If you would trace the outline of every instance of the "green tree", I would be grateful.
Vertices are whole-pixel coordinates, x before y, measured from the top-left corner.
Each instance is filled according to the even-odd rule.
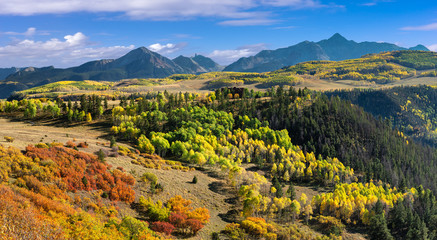
[[[199,152],[195,152],[194,155],[191,156],[190,161],[193,163],[200,165],[202,165],[206,163],[206,159],[204,155],[203,154]]]
[[[71,122],[73,120],[74,114],[73,110],[71,109],[69,109],[67,115],[68,122],[69,120]]]
[[[102,149],[100,149],[97,154],[98,158],[101,162],[105,162],[105,159],[106,155]]]
[[[166,150],[170,148],[170,145],[167,139],[166,139],[161,136],[158,136],[156,135],[152,137],[151,142],[152,144],[155,148],[159,156],[165,156]]]
[[[408,240],[427,240],[428,238],[428,228],[427,228],[425,223],[421,220],[418,214],[414,214],[414,216],[411,224],[407,233],[406,238]]]
[[[379,213],[381,214],[377,214],[370,219],[369,234],[370,239],[375,240],[385,239],[386,240],[393,240],[393,237],[390,232],[387,226],[386,220],[383,213]]]
[[[282,187],[277,177],[275,175],[272,182],[273,183],[273,187],[277,190],[275,194],[277,198],[281,198],[283,196],[283,192]]]
[[[114,136],[111,136],[110,142],[110,146],[111,148],[115,146],[116,144],[116,140]]]
[[[127,216],[123,218],[121,222],[118,226],[119,231],[124,234],[124,236],[128,239],[138,239],[139,235],[144,231],[148,230],[148,224],[145,222],[138,220],[137,219],[130,216]]]
[[[295,189],[294,190],[294,186],[291,182],[290,185],[287,191],[287,197],[291,199],[292,200],[294,200],[296,196]]]
[[[155,148],[153,144],[150,141],[145,135],[141,135],[138,139],[138,149],[142,152],[150,154],[153,154],[155,152]]]
[[[80,111],[77,117],[78,122],[79,121],[83,121],[85,117],[86,116],[85,111],[81,111],[81,113]]]

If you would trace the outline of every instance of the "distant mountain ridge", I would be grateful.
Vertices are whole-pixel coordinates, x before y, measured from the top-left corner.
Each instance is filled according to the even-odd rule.
[[[0,69],[0,99],[7,97],[13,92],[58,81],[69,80],[77,81],[84,80],[98,80],[114,81],[129,78],[163,78],[175,74],[196,74],[214,71],[259,72],[266,72],[275,70],[302,62],[314,60],[330,60],[334,61],[357,58],[370,53],[377,53],[385,51],[406,50],[406,49],[390,43],[366,42],[359,43],[345,38],[337,33],[328,39],[317,42],[305,41],[289,47],[272,50],[263,50],[254,56],[241,58],[237,61],[224,68],[209,58],[198,54],[193,57],[180,56],[172,60],[144,47],[136,48],[118,59],[106,59],[88,62],[79,66],[63,69],[51,67],[36,68],[32,67],[24,68],[14,68]],[[424,45],[418,45],[409,50],[418,50],[429,51]]]
[[[76,67],[61,69],[52,67],[36,68],[31,67],[14,71],[11,70],[8,77],[4,80],[0,82],[0,98],[8,97],[13,91],[17,91],[32,87],[43,85],[48,83],[66,80],[72,80],[76,81],[85,80],[97,80],[114,81],[129,78],[163,78],[175,74],[196,74],[206,72],[222,70],[222,67],[209,58],[199,55],[189,58],[181,56],[173,60],[165,57],[144,47],[140,47],[131,51],[122,57],[115,59],[106,59],[88,62]]]
[[[212,59],[197,54],[193,57],[186,57],[181,55],[174,59],[173,60],[174,62],[183,68],[197,74],[200,73],[212,72],[217,71],[222,71],[224,67],[221,66],[212,60]]]
[[[250,72],[260,72],[273,71],[281,68],[285,66],[290,66],[302,62],[314,60],[328,60],[337,61],[358,58],[364,55],[372,53],[378,53],[387,51],[406,50],[417,50],[430,51],[424,45],[418,45],[412,48],[407,49],[390,43],[366,42],[362,42],[358,43],[352,40],[348,40],[341,35],[337,33],[328,39],[315,42],[305,41],[289,47],[272,50],[264,50],[253,56],[241,58],[235,62],[227,66],[223,71]]]
[[[0,81],[5,79],[8,76],[21,70],[23,69],[21,68],[12,67],[10,68],[0,68]]]

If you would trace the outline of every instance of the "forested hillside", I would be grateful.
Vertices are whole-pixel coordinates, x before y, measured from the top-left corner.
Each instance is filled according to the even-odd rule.
[[[83,95],[78,101],[66,99],[29,99],[0,102],[0,112],[4,116],[34,121],[42,119],[60,119],[63,125],[102,123],[111,136],[112,151],[108,153],[100,152],[96,156],[84,154],[71,148],[85,147],[86,143],[78,145],[71,141],[63,147],[55,143],[27,147],[24,155],[16,149],[3,150],[0,160],[3,176],[2,180],[11,206],[18,201],[27,202],[22,209],[34,212],[64,232],[53,232],[63,237],[92,235],[125,239],[141,239],[195,236],[209,222],[209,209],[190,207],[191,202],[175,195],[165,202],[155,200],[165,186],[161,185],[154,174],[144,174],[139,181],[120,169],[114,169],[104,163],[105,157],[114,154],[128,156],[137,168],[176,169],[183,171],[204,171],[223,176],[232,195],[233,208],[222,218],[229,222],[222,231],[207,233],[214,239],[337,239],[352,228],[360,228],[369,239],[434,239],[436,234],[437,203],[434,194],[437,189],[435,179],[437,154],[435,149],[417,144],[394,128],[389,120],[379,120],[348,101],[307,90],[277,87],[261,92],[225,88],[206,94],[160,92],[119,97],[116,105],[108,105],[108,98],[95,95],[89,96]],[[85,191],[113,201],[133,202],[139,218],[123,217],[116,212],[109,216],[92,215],[91,210],[66,197],[60,200],[56,196],[73,195],[75,191]],[[296,197],[295,186],[305,186],[325,190],[310,197],[304,193]],[[143,198],[129,189],[141,180],[151,187]],[[75,218],[77,212],[83,211],[88,220],[86,227],[71,229],[71,225],[84,220]],[[53,215],[40,199],[46,199],[60,211],[59,215]],[[128,143],[137,150],[117,145],[117,141]],[[2,208],[3,214],[9,217],[14,216],[12,211]],[[9,155],[20,159],[21,166],[16,166]],[[69,204],[83,209],[68,210]],[[100,227],[90,231],[90,223]],[[21,220],[23,228],[32,226]],[[7,232],[13,237],[16,232]],[[193,178],[192,185],[199,180]]]
[[[325,93],[329,96],[338,96],[342,99],[348,100],[355,104],[360,106],[366,111],[373,114],[376,117],[380,116],[385,119],[389,119],[395,127],[399,129],[404,133],[418,140],[437,147],[437,90],[435,87],[422,85],[424,86],[404,87],[398,87],[380,90],[368,90],[364,89],[349,91],[335,91]]]
[[[417,70],[435,70],[437,62],[437,55],[435,52],[419,51],[394,51],[377,54],[372,54],[366,55],[360,58],[335,62],[336,61],[313,61],[297,64],[293,66],[283,68],[276,72],[290,72],[301,75],[308,74],[322,79],[339,80],[357,80],[373,82],[383,84],[396,81],[417,75]],[[426,73],[420,76],[427,76]]]
[[[363,180],[380,179],[396,186],[422,185],[435,190],[437,186],[432,174],[435,174],[437,161],[437,151],[433,148],[420,145],[403,135],[403,133],[395,129],[389,120],[378,119],[347,101],[334,97],[328,98],[325,94],[315,93],[308,90],[287,92],[278,87],[278,91],[269,91],[273,96],[272,101],[267,101],[258,107],[254,107],[252,102],[245,100],[241,100],[240,114],[246,114],[259,117],[261,121],[265,120],[269,122],[271,127],[275,129],[287,129],[294,144],[301,146],[304,151],[314,152],[323,156],[338,157],[346,166],[350,166],[360,172],[364,173]],[[308,98],[307,101],[296,102],[296,99]]]

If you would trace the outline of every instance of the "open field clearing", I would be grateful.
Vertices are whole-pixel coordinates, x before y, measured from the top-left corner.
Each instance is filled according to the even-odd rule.
[[[186,92],[199,93],[208,93],[215,90],[218,87],[211,87],[210,85],[211,79],[195,79],[193,80],[185,80],[174,83],[160,85],[142,86],[129,86],[128,88],[116,90],[117,89],[97,90],[59,91],[53,91],[45,93],[39,93],[29,94],[29,97],[64,96],[74,95],[79,96],[85,94],[94,94],[111,96],[115,94],[118,95],[127,95],[135,93],[144,94],[148,92],[165,91],[172,93]],[[342,90],[360,88],[382,89],[400,86],[433,85],[432,86],[437,85],[437,78],[433,77],[412,77],[385,84],[378,84],[365,81],[349,80],[331,80],[321,79],[309,76],[303,76],[301,81],[293,86],[293,88],[307,88],[313,90],[319,91]],[[269,88],[261,87],[259,83],[243,84],[228,84],[227,87],[242,87],[256,91],[265,91]]]

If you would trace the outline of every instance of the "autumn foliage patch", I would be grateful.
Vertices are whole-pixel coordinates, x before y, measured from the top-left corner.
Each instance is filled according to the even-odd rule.
[[[176,233],[179,235],[189,236],[196,235],[199,230],[201,230],[208,221],[210,217],[209,212],[206,208],[199,208],[193,209],[191,206],[191,201],[183,198],[179,194],[169,200],[164,204],[159,201],[155,203],[149,198],[140,197],[139,204],[145,214],[153,223],[151,229],[158,232],[162,232],[168,235],[172,233]]]
[[[49,160],[53,161],[53,166],[57,166],[50,169],[50,174],[46,177],[53,180],[61,179],[69,191],[75,192],[79,190],[87,190],[87,191],[100,189],[109,193],[109,198],[115,201],[119,200],[129,202],[133,202],[135,193],[131,187],[136,182],[132,176],[117,169],[110,171],[108,165],[98,160],[96,156],[59,146],[48,148],[37,148],[29,145],[26,149],[26,156],[32,159],[39,159],[40,162]]]

